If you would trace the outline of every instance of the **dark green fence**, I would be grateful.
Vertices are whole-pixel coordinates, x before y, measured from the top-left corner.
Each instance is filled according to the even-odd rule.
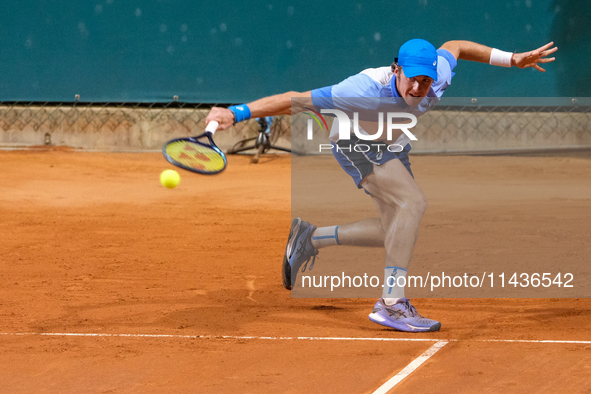
[[[332,0],[328,1],[233,1],[219,2],[168,0],[153,1],[109,0],[84,1],[74,0],[6,0],[0,15],[0,101],[71,101],[77,93],[86,102],[169,102],[176,94],[181,101],[198,103],[241,102],[288,90],[307,90],[333,84],[366,68],[389,65],[400,44],[411,38],[422,37],[437,45],[452,39],[471,40],[510,51],[533,49],[553,39],[558,46],[557,60],[544,74],[531,70],[506,69],[462,62],[447,95],[461,97],[590,96],[591,76],[590,68],[591,6],[587,0],[508,0],[500,2],[471,2],[455,0],[371,1]]]

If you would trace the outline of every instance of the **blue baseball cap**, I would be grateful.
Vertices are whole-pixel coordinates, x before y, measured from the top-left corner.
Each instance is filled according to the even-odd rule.
[[[399,65],[403,67],[404,75],[410,78],[421,75],[425,75],[430,77],[435,81],[437,81],[437,65],[438,57],[436,48],[432,44],[425,40],[421,39],[412,39],[403,44],[400,48],[397,60],[395,59]]]

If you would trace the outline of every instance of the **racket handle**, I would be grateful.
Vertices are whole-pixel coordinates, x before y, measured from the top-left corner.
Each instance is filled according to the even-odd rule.
[[[210,133],[213,135],[216,131],[219,125],[219,122],[215,121],[210,121],[212,122],[208,123],[205,129],[205,131]]]

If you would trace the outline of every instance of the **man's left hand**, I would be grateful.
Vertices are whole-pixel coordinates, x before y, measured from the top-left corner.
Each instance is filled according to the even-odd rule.
[[[544,72],[547,71],[538,64],[540,63],[547,63],[552,62],[556,59],[553,57],[549,58],[547,57],[557,51],[558,47],[551,47],[555,44],[551,42],[533,51],[521,53],[516,53],[513,55],[512,64],[519,68],[524,68],[533,67],[539,71]]]

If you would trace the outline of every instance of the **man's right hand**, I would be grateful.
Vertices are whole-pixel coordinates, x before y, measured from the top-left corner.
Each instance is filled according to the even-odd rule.
[[[233,112],[226,108],[218,107],[213,107],[209,113],[206,118],[206,125],[213,121],[217,121],[219,123],[218,130],[224,130],[234,125],[234,117]]]

